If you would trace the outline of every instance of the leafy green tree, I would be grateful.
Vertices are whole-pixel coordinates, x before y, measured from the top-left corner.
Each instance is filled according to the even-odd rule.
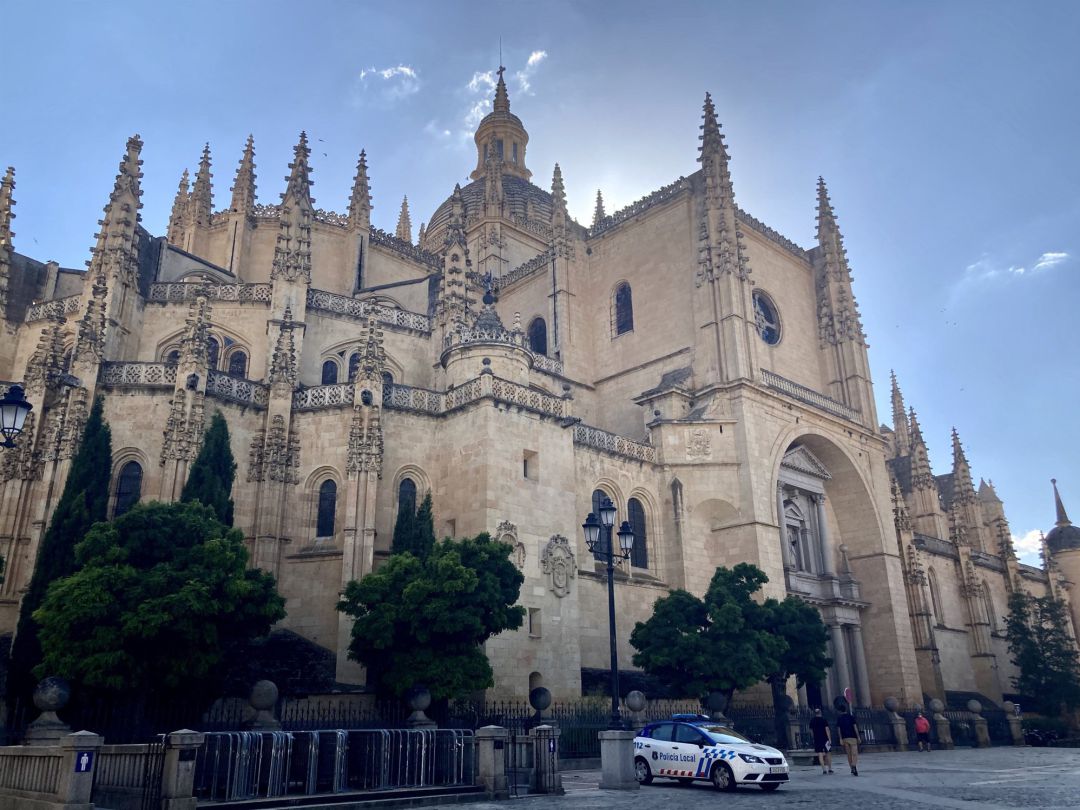
[[[222,525],[211,508],[201,503],[147,503],[138,505],[113,522],[95,524],[75,550],[79,571],[53,583],[34,618],[39,622],[44,661],[36,669],[37,675],[58,674],[81,686],[106,691],[137,690],[154,695],[182,690],[196,694],[219,678],[225,650],[267,634],[271,626],[285,616],[284,603],[270,574],[247,567],[248,557],[241,532]]]
[[[512,548],[483,533],[473,538],[437,542],[425,559],[410,553],[393,554],[381,569],[347,585],[338,609],[355,619],[348,656],[367,666],[369,683],[382,695],[402,697],[413,684],[425,684],[436,700],[458,698],[493,685],[493,673],[481,645],[495,634],[520,627],[526,611],[516,604],[523,577],[509,558]]]
[[[778,739],[788,741],[790,725],[787,721],[787,705],[785,687],[789,678],[794,676],[799,687],[807,683],[821,683],[825,678],[827,668],[833,663],[827,654],[828,631],[817,609],[798,597],[788,596],[782,601],[767,599],[762,606],[767,630],[784,641],[784,650],[779,657],[777,669],[767,675],[772,693]]]
[[[1020,670],[1019,676],[1014,679],[1014,685],[1018,692],[1034,700],[1036,709],[1042,714],[1053,717],[1080,707],[1080,665],[1075,647],[1067,631],[1068,622],[1067,609],[1063,602],[1052,595],[1034,597],[1019,589],[1010,596],[1006,631],[1013,662]]]
[[[221,522],[228,526],[233,526],[233,503],[231,493],[237,465],[232,454],[227,423],[221,412],[215,411],[199,453],[191,467],[181,495],[181,502],[200,502],[212,508]]]
[[[42,605],[50,583],[73,573],[77,567],[75,548],[95,523],[106,519],[112,465],[110,428],[103,418],[103,398],[97,397],[92,405],[78,450],[71,463],[63,491],[54,511],[48,528],[39,545],[28,589],[22,600],[16,634],[12,648],[12,657],[8,685],[8,698],[28,699],[37,682],[33,670],[42,660],[42,647],[39,638],[39,627],[32,614]]]
[[[656,601],[653,615],[645,622],[637,622],[629,641],[637,651],[632,662],[685,697],[702,697],[710,691],[720,691],[730,697],[735,690],[747,688],[779,669],[786,646],[783,638],[769,630],[770,613],[752,597],[769,580],[761,570],[747,563],[740,563],[732,569],[718,567],[703,600],[682,589]]]
[[[404,504],[400,507],[392,541],[392,553],[397,554],[408,552],[422,559],[429,556],[435,545],[436,541],[433,523],[433,505],[431,495],[429,492],[415,511]]]

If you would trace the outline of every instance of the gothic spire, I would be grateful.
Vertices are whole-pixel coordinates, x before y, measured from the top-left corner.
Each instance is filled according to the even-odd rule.
[[[0,317],[6,317],[6,313],[14,233],[11,229],[11,220],[15,218],[12,208],[15,204],[13,193],[15,184],[13,167],[8,167],[0,186]]]
[[[891,394],[892,403],[893,425],[897,456],[902,456],[908,453],[911,445],[908,422],[904,400],[894,372],[890,371],[892,389]]]
[[[557,162],[554,167],[551,190],[551,194],[553,203],[551,224],[553,228],[558,229],[565,228],[568,216],[567,211],[566,196],[563,178],[560,166]]]
[[[204,228],[210,224],[212,212],[212,181],[210,148],[208,142],[204,148],[191,194],[190,215],[194,225]]]
[[[426,223],[421,222],[420,226],[418,230],[417,243],[418,246],[422,246],[424,244],[426,237]]]
[[[367,230],[370,226],[371,198],[365,150],[361,150],[357,164],[349,206],[349,227],[354,230]]]
[[[851,287],[852,278],[840,232],[824,179],[818,177],[818,196],[817,233],[819,246],[823,259],[821,274],[818,280],[819,306],[819,326],[823,343],[839,343],[849,340],[865,346],[865,338],[857,305]]]
[[[400,211],[395,234],[397,238],[402,240],[411,244],[412,240],[411,222],[408,204],[407,194],[403,199]]]
[[[232,191],[232,197],[230,209],[233,213],[242,213],[248,216],[253,215],[256,198],[256,192],[253,135],[249,135],[245,147],[236,175]]]
[[[182,174],[177,193],[175,197],[167,228],[167,240],[174,245],[179,245],[183,239],[184,230],[187,220],[191,196],[190,192],[189,173],[186,168]]]
[[[470,291],[469,274],[471,266],[468,244],[464,227],[464,215],[463,200],[460,185],[456,185],[451,198],[451,212],[443,247],[443,273],[437,306],[437,311],[440,325],[447,329],[464,323],[470,304]]]
[[[509,113],[510,105],[506,85],[503,76],[506,67],[500,66],[497,72],[498,78],[493,110],[497,113]]]
[[[1072,524],[1067,515],[1061,498],[1056,485],[1056,479],[1051,479],[1055,497],[1056,517],[1056,527],[1068,526]]]
[[[954,489],[956,496],[960,496],[966,499],[974,499],[975,493],[969,465],[957,432],[954,426],[952,433]]]
[[[703,106],[701,143],[698,160],[703,165],[703,169],[710,169],[709,175],[713,175],[717,185],[716,189],[710,189],[718,198],[712,202],[734,204],[734,196],[729,167],[730,157],[716,117],[715,109],[710,93],[706,92],[705,100]]]
[[[993,484],[992,480],[986,481],[980,479],[978,490],[978,496],[981,502],[1002,503]]]
[[[601,189],[598,189],[596,199],[592,228],[596,229],[606,217]]]
[[[703,107],[701,144],[698,160],[702,165],[704,184],[705,207],[702,212],[699,278],[703,277],[711,280],[724,275],[733,275],[742,280],[747,280],[750,270],[743,240],[736,219],[736,206],[729,165],[729,155],[721,133],[710,94],[706,93]]]
[[[140,217],[137,211],[142,208],[140,180],[142,176],[140,154],[143,144],[139,136],[135,135],[127,141],[125,156],[121,162],[110,198],[104,209],[103,219],[98,221],[102,229],[96,236],[96,242],[89,265],[89,278],[96,279],[99,274],[104,275],[108,284],[116,277],[123,284],[134,285],[137,267],[137,240],[136,229]]]
[[[313,200],[310,195],[311,182],[308,161],[310,153],[305,132],[301,132],[299,140],[294,150],[294,160],[289,164],[290,172],[280,208],[278,233],[270,279],[283,279],[287,281],[311,282],[311,223],[313,215]]]
[[[925,488],[933,485],[934,481],[928,457],[928,452],[914,408],[909,409],[910,423],[912,488]]]

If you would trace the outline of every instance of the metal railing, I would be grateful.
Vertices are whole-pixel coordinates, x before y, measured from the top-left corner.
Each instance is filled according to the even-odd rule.
[[[334,730],[210,733],[197,755],[195,773],[195,797],[203,801],[224,801],[403,788],[466,786],[474,784],[476,771],[475,745],[472,731],[460,729],[394,729]]]

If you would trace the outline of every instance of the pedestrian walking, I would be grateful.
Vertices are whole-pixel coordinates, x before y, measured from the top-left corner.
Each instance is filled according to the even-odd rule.
[[[820,708],[816,708],[809,725],[813,736],[814,747],[818,761],[822,768],[822,774],[834,774],[831,762],[831,735],[828,723],[823,716]]]
[[[846,753],[852,776],[858,776],[857,763],[858,759],[859,731],[856,719],[850,709],[839,716],[837,723],[840,737]]]
[[[930,733],[930,723],[920,710],[914,722],[914,727],[916,732],[918,744],[918,749],[920,752],[924,751],[928,752],[931,750]]]

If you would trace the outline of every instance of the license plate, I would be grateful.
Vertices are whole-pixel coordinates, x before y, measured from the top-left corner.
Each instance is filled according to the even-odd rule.
[[[769,772],[772,774],[782,774],[788,772],[788,768],[783,766],[773,766],[775,767],[770,767]]]

